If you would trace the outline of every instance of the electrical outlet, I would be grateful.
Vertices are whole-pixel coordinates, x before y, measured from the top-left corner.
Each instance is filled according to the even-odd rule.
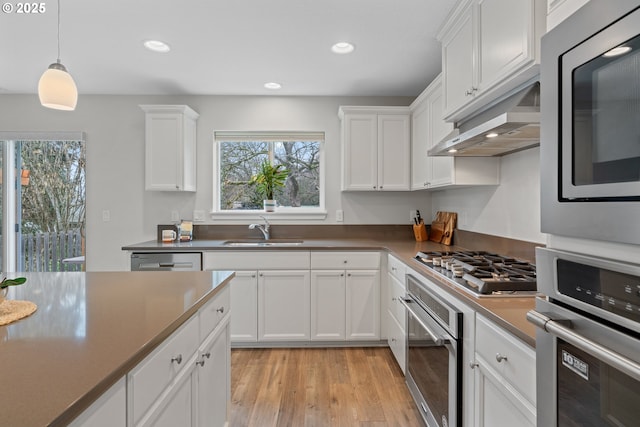
[[[194,222],[196,221],[201,222],[205,220],[205,212],[202,210],[194,210],[193,213],[193,218]]]
[[[416,218],[416,210],[410,210],[410,214],[409,221],[412,223],[414,223],[414,219]]]
[[[342,222],[344,220],[343,215],[343,210],[336,210],[336,222]]]
[[[110,211],[108,210],[103,210],[102,213],[102,218],[103,222],[109,222],[110,220]]]
[[[179,212],[174,210],[175,211],[171,211],[171,220],[172,222],[176,222],[180,221],[180,217]]]

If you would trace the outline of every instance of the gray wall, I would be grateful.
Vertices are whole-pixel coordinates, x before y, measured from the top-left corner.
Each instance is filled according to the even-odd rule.
[[[87,157],[87,269],[91,271],[128,269],[128,257],[119,249],[125,245],[155,239],[155,224],[171,222],[171,211],[177,210],[182,218],[191,218],[194,209],[210,212],[212,205],[211,165],[213,150],[213,131],[217,129],[228,130],[303,130],[326,131],[326,205],[328,213],[325,223],[334,223],[336,209],[344,210],[344,223],[385,224],[409,223],[409,211],[413,209],[431,212],[430,197],[427,193],[341,193],[338,105],[409,105],[411,98],[284,97],[176,96],[113,96],[81,95],[75,112],[61,112],[41,107],[36,95],[0,95],[0,131],[82,131],[86,133]],[[148,192],[144,190],[144,114],[139,104],[187,104],[200,114],[198,121],[198,162],[197,167],[198,191],[194,193]],[[103,221],[103,211],[110,211],[110,222]]]

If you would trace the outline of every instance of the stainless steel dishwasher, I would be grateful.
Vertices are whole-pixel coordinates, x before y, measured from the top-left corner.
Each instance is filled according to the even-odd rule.
[[[135,252],[131,254],[131,271],[198,271],[202,270],[202,252]]]

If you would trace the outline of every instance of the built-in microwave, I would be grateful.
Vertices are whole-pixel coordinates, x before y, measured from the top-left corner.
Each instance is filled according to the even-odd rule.
[[[542,38],[541,83],[541,206],[542,232],[586,239],[640,244],[640,116],[640,3],[636,0],[592,0]]]

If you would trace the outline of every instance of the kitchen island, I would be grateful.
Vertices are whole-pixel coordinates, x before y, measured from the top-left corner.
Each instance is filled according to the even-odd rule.
[[[190,319],[215,296],[222,291],[233,277],[233,273],[224,271],[202,272],[136,272],[38,273],[23,274],[28,279],[26,284],[10,289],[7,299],[31,301],[37,305],[37,311],[28,317],[0,327],[0,376],[4,390],[0,405],[0,424],[8,426],[50,426],[67,425],[112,386],[124,377]]]

